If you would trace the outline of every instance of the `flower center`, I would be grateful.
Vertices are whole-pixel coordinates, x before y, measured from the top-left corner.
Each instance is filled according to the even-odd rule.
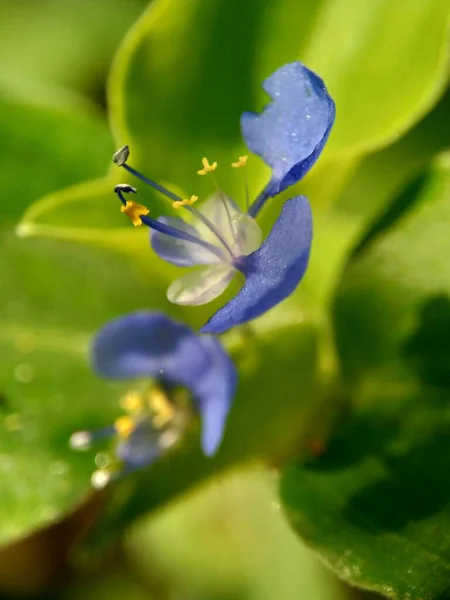
[[[125,200],[123,193],[136,193],[136,189],[126,184],[117,185],[114,189],[122,203],[121,211],[130,218],[136,227],[144,223],[152,229],[175,238],[199,245],[216,255],[220,262],[235,264],[241,255],[246,254],[245,248],[246,244],[242,244],[242,229],[243,219],[237,219],[230,209],[230,202],[220,188],[213,174],[217,167],[217,162],[210,163],[206,157],[202,159],[203,168],[196,172],[200,175],[209,175],[212,179],[217,191],[218,198],[222,205],[226,220],[221,219],[219,225],[214,219],[197,209],[194,205],[199,197],[195,195],[184,199],[155,181],[145,176],[128,164],[129,150],[128,146],[124,146],[115,153],[113,159],[115,163],[159,192],[171,201],[174,209],[186,209],[197,221],[207,233],[206,237],[201,235],[195,235],[164,222],[160,219],[156,220],[150,217],[148,208],[140,204]],[[238,161],[231,164],[233,168],[245,167],[247,156],[241,156]],[[245,184],[247,209],[249,204],[248,193],[248,186],[244,176]],[[247,216],[239,211],[239,217]],[[229,236],[223,229],[225,225]]]
[[[97,464],[100,468],[93,473],[91,479],[93,487],[100,488],[122,475],[150,464],[158,457],[166,452],[179,441],[194,417],[188,392],[183,389],[168,390],[161,386],[152,386],[143,392],[134,390],[126,394],[120,404],[125,413],[116,419],[113,425],[96,431],[78,431],[71,436],[70,445],[77,450],[88,450],[94,442],[104,438],[112,438],[116,440],[114,453],[115,461],[107,460],[102,466]]]

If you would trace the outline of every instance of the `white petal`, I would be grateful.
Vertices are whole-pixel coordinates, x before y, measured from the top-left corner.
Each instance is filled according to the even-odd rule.
[[[233,218],[242,213],[233,200],[223,193],[216,192],[207,200],[203,203],[195,207],[214,225],[231,247],[235,245],[235,235],[232,222]],[[197,219],[195,222],[195,226],[198,231],[206,241],[213,243],[217,246],[222,248],[222,246],[210,229]]]
[[[198,244],[188,241],[173,237],[169,235],[152,230],[151,233],[151,244],[154,251],[163,259],[173,264],[180,266],[190,266],[206,264],[214,264],[220,262],[218,257],[207,249]],[[192,226],[188,224],[181,219],[176,217],[160,217],[158,220],[166,224],[190,234],[196,237],[200,237],[199,232]]]
[[[260,228],[255,219],[248,215],[243,213],[233,216],[233,225],[235,233],[237,249],[237,254],[246,256],[255,251],[260,247],[262,238],[262,233]]]
[[[167,291],[167,297],[169,301],[175,304],[186,305],[199,305],[208,303],[223,293],[235,273],[235,269],[229,265],[220,264],[200,268],[193,270],[186,275],[172,282]]]

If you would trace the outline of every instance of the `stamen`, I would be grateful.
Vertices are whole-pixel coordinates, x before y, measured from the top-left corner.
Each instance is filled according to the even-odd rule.
[[[223,237],[214,225],[203,215],[192,207],[193,201],[191,195],[191,200],[188,204],[184,203],[182,198],[154,181],[146,177],[125,163],[129,155],[129,149],[125,146],[116,152],[113,158],[114,162],[128,171],[149,185],[174,201],[174,203],[180,203],[176,207],[182,206],[188,210],[199,219],[211,230],[233,259],[235,258],[231,249]],[[214,246],[189,234],[163,224],[151,218],[139,215],[141,221],[156,230],[166,234],[199,244],[211,251],[223,261],[223,256]],[[115,185],[114,189],[122,203],[126,206],[127,202],[122,195],[129,192],[135,193],[135,188],[126,184]],[[213,170],[217,167],[217,163],[210,165],[205,157],[202,161],[206,168]]]
[[[231,163],[232,168],[238,168],[243,167],[246,165],[248,157],[247,155],[243,155],[245,156],[240,156],[238,161]],[[245,171],[244,174],[245,195],[246,201],[246,212],[248,212],[249,208],[249,190],[248,181]]]
[[[141,216],[149,214],[149,210],[146,206],[136,203],[132,201],[126,201],[125,205],[121,206],[121,212],[127,215],[131,220],[134,226],[142,226],[142,221]]]
[[[161,389],[155,388],[149,393],[149,406],[151,407],[155,414],[152,420],[154,426],[159,429],[172,420],[175,414],[175,410],[174,407]]]
[[[203,169],[197,171],[197,174],[201,175],[205,175],[210,172],[215,170],[217,168],[218,164],[217,162],[213,162],[213,164],[210,164],[207,158],[205,157],[202,159]]]
[[[130,392],[121,400],[121,407],[126,411],[130,413],[135,413],[141,411],[143,407],[143,399],[141,395],[136,392]]]
[[[178,209],[182,207],[183,206],[190,206],[195,203],[198,199],[198,196],[195,195],[191,195],[190,199],[184,199],[180,201],[175,201],[173,204],[173,208]]]
[[[114,426],[116,431],[120,438],[124,439],[128,438],[134,429],[135,428],[135,424],[132,418],[128,416],[124,416],[119,418],[114,422]]]
[[[137,193],[137,189],[132,186],[128,184],[117,184],[114,188],[114,192],[118,194],[119,196],[119,192],[126,193],[132,193],[136,194]]]
[[[240,156],[238,161],[231,163],[231,165],[233,168],[237,168],[245,166],[248,158],[247,154],[243,156]]]
[[[88,431],[79,431],[72,434],[70,438],[69,443],[72,449],[77,450],[83,451],[88,450],[91,446],[93,438],[92,434]]]
[[[119,166],[123,166],[126,162],[129,156],[130,151],[128,145],[125,145],[116,151],[113,156],[113,162],[117,164]]]
[[[145,183],[149,185],[167,197],[174,201],[179,201],[183,199],[177,195],[158,183],[146,177],[138,171],[133,168],[126,163],[129,156],[130,151],[128,146],[124,146],[117,151],[116,152],[113,157],[113,161],[120,167],[122,167]],[[128,190],[121,190],[125,192]]]

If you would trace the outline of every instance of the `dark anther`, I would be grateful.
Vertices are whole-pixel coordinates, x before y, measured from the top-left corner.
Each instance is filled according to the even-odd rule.
[[[123,166],[126,162],[129,156],[130,151],[128,145],[125,145],[116,151],[113,156],[113,162],[117,164],[119,166]]]
[[[132,186],[128,184],[117,184],[114,188],[114,192],[117,193],[121,192],[124,193],[137,193],[137,189]]]

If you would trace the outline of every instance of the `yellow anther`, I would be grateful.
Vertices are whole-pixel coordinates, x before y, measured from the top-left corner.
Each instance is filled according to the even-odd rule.
[[[156,388],[151,391],[149,395],[149,404],[154,413],[155,413],[152,420],[155,427],[160,428],[170,421],[171,421],[174,416],[175,412],[174,408],[162,390]]]
[[[208,160],[205,156],[202,160],[203,167],[204,168],[196,172],[200,175],[205,175],[210,172],[215,170],[217,168],[218,164],[217,162],[213,162],[211,165]]]
[[[141,395],[136,392],[130,392],[121,400],[121,405],[124,410],[130,413],[135,413],[140,411],[143,407],[143,400]]]
[[[183,206],[191,205],[195,203],[198,199],[198,196],[194,195],[191,195],[190,199],[184,199],[180,201],[177,201],[173,202],[173,208],[178,209]]]
[[[127,201],[126,204],[121,206],[121,212],[127,215],[131,220],[134,226],[139,226],[142,224],[141,215],[145,215],[149,214],[149,210],[146,206],[136,203],[132,201]]]
[[[124,416],[117,419],[114,424],[115,429],[117,433],[121,438],[125,439],[129,437],[132,432],[134,428],[134,421],[128,416]]]
[[[248,158],[247,154],[243,156],[240,156],[238,161],[231,163],[231,166],[235,168],[237,168],[245,166]]]

